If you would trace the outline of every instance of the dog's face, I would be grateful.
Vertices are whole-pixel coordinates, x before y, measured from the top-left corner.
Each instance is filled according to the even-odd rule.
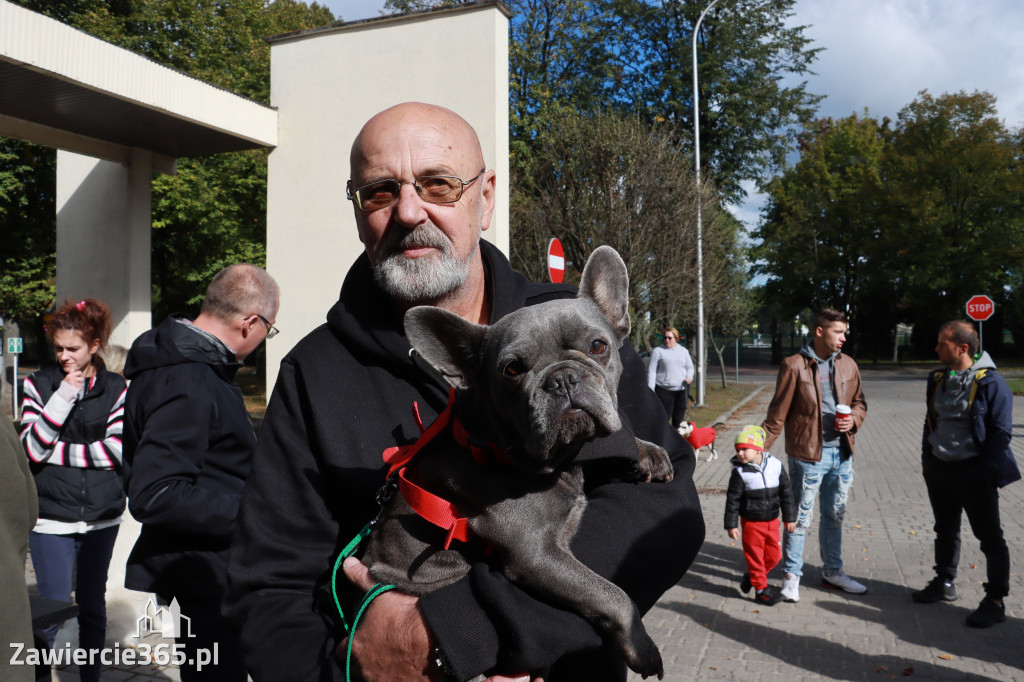
[[[556,300],[520,309],[489,326],[475,325],[454,314],[433,307],[413,307],[405,316],[406,333],[413,347],[460,392],[460,405],[469,407],[468,427],[474,435],[491,440],[501,446],[514,464],[527,472],[548,473],[557,469],[588,440],[620,429],[616,393],[622,368],[618,350],[629,332],[628,301],[628,280],[624,263],[611,247],[601,247],[593,253],[584,270],[579,293],[576,299]]]

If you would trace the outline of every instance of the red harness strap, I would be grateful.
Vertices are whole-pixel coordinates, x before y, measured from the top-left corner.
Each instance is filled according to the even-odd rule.
[[[475,462],[481,465],[491,461],[505,461],[504,453],[492,444],[477,445],[471,442],[471,438],[454,414],[455,390],[450,387],[447,406],[428,428],[424,427],[415,402],[412,409],[422,435],[412,445],[387,448],[383,454],[384,461],[389,464],[388,479],[397,475],[398,488],[407,503],[422,518],[447,531],[444,548],[449,549],[452,540],[469,541],[470,533],[467,518],[455,504],[415,484],[406,477],[405,470],[412,458],[451,424],[453,437],[464,448],[469,450]]]

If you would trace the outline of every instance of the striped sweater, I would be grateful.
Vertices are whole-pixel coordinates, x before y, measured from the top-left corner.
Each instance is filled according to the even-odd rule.
[[[70,442],[62,437],[62,431],[72,411],[95,387],[98,377],[94,376],[87,379],[79,393],[69,400],[64,397],[65,390],[53,391],[48,400],[42,399],[44,394],[36,384],[37,373],[24,381],[24,397],[22,405],[22,425],[21,440],[30,459],[37,464],[45,463],[75,468],[112,469],[121,465],[124,403],[127,388],[120,391],[106,419],[105,426],[101,439],[84,442]]]

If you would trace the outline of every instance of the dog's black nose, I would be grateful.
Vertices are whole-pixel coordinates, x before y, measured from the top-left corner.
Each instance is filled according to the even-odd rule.
[[[544,385],[544,390],[549,393],[564,396],[574,394],[581,380],[581,376],[577,369],[570,367],[564,367],[551,372],[546,379]]]

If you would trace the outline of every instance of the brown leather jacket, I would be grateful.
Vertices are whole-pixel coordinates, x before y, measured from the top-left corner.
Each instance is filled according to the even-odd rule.
[[[785,359],[780,367],[774,396],[762,426],[768,434],[763,449],[768,450],[785,428],[785,452],[791,457],[810,462],[820,461],[823,444],[820,384],[817,378],[817,361],[799,353]],[[834,361],[837,403],[850,405],[854,424],[850,431],[841,434],[842,450],[852,455],[854,448],[854,436],[866,417],[867,407],[862,391],[860,374],[856,362],[840,352]]]

